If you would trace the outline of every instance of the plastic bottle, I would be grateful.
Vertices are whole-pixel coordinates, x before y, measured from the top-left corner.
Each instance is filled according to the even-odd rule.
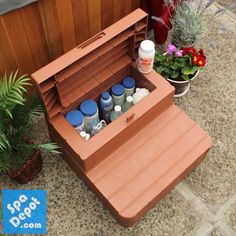
[[[125,77],[122,81],[122,85],[124,86],[126,98],[128,96],[132,96],[133,92],[134,94],[135,86],[135,80],[130,76]]]
[[[93,126],[95,126],[100,122],[98,113],[98,109],[97,104],[94,100],[88,99],[81,103],[80,108],[81,111],[84,117],[84,127],[86,131],[90,133]]]
[[[139,102],[146,97],[150,93],[148,89],[144,88],[136,88],[136,90],[134,94],[133,95],[133,103],[134,105]]]
[[[110,116],[113,110],[113,100],[110,94],[106,91],[107,92],[103,92],[101,97],[100,100],[100,105],[103,118],[108,122],[110,121]]]
[[[84,118],[82,114],[79,110],[72,110],[66,114],[66,120],[75,128],[78,133],[84,129]]]
[[[142,73],[148,73],[152,71],[153,67],[155,52],[155,44],[150,40],[145,40],[141,42],[138,52],[138,59],[137,64],[138,70]]]
[[[133,106],[133,97],[132,96],[128,96],[127,95],[126,100],[122,108],[122,111],[125,112]]]
[[[125,93],[124,87],[120,84],[116,84],[112,86],[112,94],[114,106],[118,105],[121,106],[122,106],[125,100],[125,95],[124,91]]]
[[[114,107],[114,111],[111,113],[110,120],[113,121],[121,115],[123,114],[121,110],[121,106],[117,105]]]

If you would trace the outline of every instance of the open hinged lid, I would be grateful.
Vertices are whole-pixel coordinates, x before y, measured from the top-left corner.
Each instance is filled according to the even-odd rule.
[[[140,42],[146,38],[148,17],[146,13],[140,9],[138,9],[115,23],[109,27],[63,55],[31,75],[39,91],[46,109],[49,118],[50,118],[61,112],[66,108],[74,103],[79,99],[84,97],[87,93],[94,89],[112,75],[128,64],[135,60],[135,51],[139,46]]]

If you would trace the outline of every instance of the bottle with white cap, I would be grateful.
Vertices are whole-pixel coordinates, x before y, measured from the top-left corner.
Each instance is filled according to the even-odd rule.
[[[121,108],[121,106],[117,105],[114,107],[114,111],[111,113],[110,120],[113,121],[121,115],[123,114]]]
[[[108,91],[104,91],[106,92],[103,92],[101,96],[100,101],[101,112],[103,117],[106,121],[107,122],[111,121],[110,120],[110,116],[113,110],[113,100],[109,92]]]
[[[145,40],[141,42],[138,52],[138,56],[137,65],[138,70],[142,73],[148,73],[152,71],[153,67],[155,52],[155,44],[150,40]]]
[[[127,96],[126,98],[126,102],[124,104],[122,108],[122,111],[125,112],[133,106],[133,97],[131,96]]]

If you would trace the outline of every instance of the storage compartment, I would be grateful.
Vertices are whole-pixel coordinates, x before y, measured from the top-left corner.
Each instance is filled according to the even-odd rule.
[[[119,69],[115,74],[113,74],[109,77],[103,77],[101,80],[101,75],[96,75],[91,80],[91,84],[90,91],[88,88],[87,91],[82,94],[78,94],[77,92],[78,88],[75,89],[76,98],[77,98],[75,102],[70,105],[64,110],[63,109],[62,113],[65,114],[69,111],[74,109],[78,109],[81,103],[82,102],[86,99],[92,99],[96,101],[99,106],[99,101],[102,93],[106,91],[111,91],[111,88],[114,84],[121,83],[122,79],[126,77],[126,76],[130,76],[134,78],[136,82],[136,87],[141,88],[145,88],[149,90],[149,92],[151,92],[156,88],[154,84],[152,84],[144,75],[139,72],[131,65],[125,65],[124,67]],[[70,91],[67,96],[68,100],[69,100],[74,89]],[[84,92],[85,90],[83,86],[82,85],[81,87]],[[100,117],[102,120],[102,116],[100,113]],[[86,86],[88,87],[88,85],[86,82]],[[109,70],[109,67],[106,69]],[[71,100],[75,100],[75,98]]]
[[[46,109],[48,129],[50,137],[61,146],[63,157],[70,166],[90,187],[110,210],[119,222],[125,226],[131,226],[196,166],[203,158],[212,144],[211,137],[193,121],[173,104],[174,89],[167,81],[154,71],[147,74],[141,74],[136,68],[137,50],[141,41],[146,39],[148,14],[138,9],[135,11],[39,70],[31,75],[38,90]],[[86,99],[94,99],[97,103],[103,91],[110,90],[113,85],[119,82],[130,74],[136,81],[136,86],[147,88],[151,93],[86,142],[80,136],[65,118],[65,114],[71,110],[77,108]]]
[[[168,103],[168,106],[172,104],[172,98],[173,88],[169,86],[167,87],[169,92],[168,97],[166,93],[166,82],[165,86],[161,85],[156,76],[146,76],[140,73],[132,63],[121,68],[115,73],[108,77],[99,84],[86,93],[80,94],[75,88],[75,93],[72,89],[70,94],[75,95],[77,99],[61,112],[60,115],[52,119],[54,128],[61,130],[65,128],[72,138],[68,137],[66,141],[70,140],[72,145],[78,146],[80,164],[83,169],[87,171],[91,169],[106,158],[110,154],[120,145],[126,142],[140,130],[142,129],[162,111],[164,106]],[[93,99],[98,102],[101,93],[107,90],[110,90],[113,85],[120,82],[126,75],[130,75],[135,78],[138,86],[146,88],[150,91],[150,94],[123,114],[94,136],[89,141],[85,142],[65,118],[65,114],[71,110],[78,108],[81,103],[86,99]],[[163,99],[163,104],[157,104],[159,99]],[[56,123],[60,121],[60,124]]]

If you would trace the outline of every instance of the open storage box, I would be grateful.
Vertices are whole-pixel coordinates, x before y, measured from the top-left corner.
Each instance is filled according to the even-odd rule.
[[[193,121],[173,104],[174,88],[163,78],[154,71],[148,74],[141,74],[135,67],[136,51],[141,41],[146,38],[147,26],[147,14],[138,9],[127,16],[31,75],[44,103],[47,113],[47,121],[50,137],[60,145],[65,159],[70,166],[91,188],[110,210],[120,223],[125,226],[130,226],[137,220],[181,180],[201,161],[212,144],[211,137]],[[65,114],[72,109],[78,108],[80,103],[87,98],[98,100],[101,93],[111,88],[114,84],[120,82],[126,75],[130,75],[135,79],[138,86],[149,89],[150,94],[86,142],[80,136],[76,131],[65,119]]]

